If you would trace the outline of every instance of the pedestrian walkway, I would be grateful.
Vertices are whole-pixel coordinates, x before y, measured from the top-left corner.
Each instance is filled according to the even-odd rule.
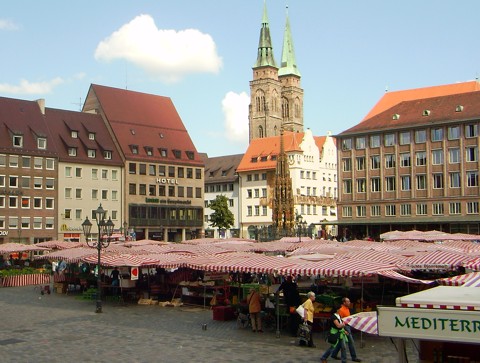
[[[113,302],[104,303],[102,314],[95,314],[95,302],[81,300],[72,295],[53,294],[41,296],[38,289],[28,287],[0,288],[0,309],[2,329],[0,333],[0,362],[40,363],[63,362],[149,362],[181,363],[186,362],[318,362],[327,345],[319,332],[315,337],[316,348],[298,347],[295,338],[289,337],[286,332],[277,337],[276,332],[254,333],[247,329],[238,329],[235,321],[213,321],[211,310],[198,307],[166,307],[138,305],[124,305]],[[356,334],[355,338],[359,357],[366,363],[393,363],[397,361],[396,347],[389,339]],[[407,341],[408,361],[412,363],[418,362],[416,348],[412,341]]]

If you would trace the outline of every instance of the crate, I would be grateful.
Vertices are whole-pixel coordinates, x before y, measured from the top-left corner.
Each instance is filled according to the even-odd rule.
[[[222,321],[234,320],[235,316],[233,307],[229,306],[216,306],[212,308],[213,312],[213,320]]]

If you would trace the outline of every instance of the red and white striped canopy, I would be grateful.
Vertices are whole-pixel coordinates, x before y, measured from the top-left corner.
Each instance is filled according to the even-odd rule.
[[[344,258],[325,261],[304,263],[299,263],[295,265],[278,269],[278,273],[282,275],[312,275],[335,276],[365,276],[377,274],[380,271],[384,271],[397,269],[397,267],[389,264],[368,261]]]
[[[378,335],[377,316],[376,312],[359,312],[361,313],[354,314],[344,318],[342,320],[350,326],[350,327],[368,334]]]
[[[65,249],[74,248],[82,246],[82,243],[78,242],[71,242],[54,240],[53,241],[49,241],[37,243],[36,246],[52,249],[56,249],[58,250]]]
[[[145,266],[153,266],[158,262],[151,256],[143,255],[121,254],[110,253],[101,254],[100,264],[103,266],[107,266],[111,267],[118,266],[136,267]],[[91,255],[81,259],[85,262],[94,264],[98,262],[98,256]]]
[[[380,271],[378,274],[385,277],[409,283],[418,284],[432,284],[436,281],[434,280],[425,280],[417,279],[410,277],[404,275],[396,271],[391,270],[389,271]]]
[[[464,267],[475,271],[480,271],[480,256],[469,261],[464,264]]]
[[[473,272],[473,273],[466,274],[470,276],[469,277],[465,282],[463,285],[463,287],[480,287],[480,272]]]
[[[29,245],[31,244],[11,243],[7,243],[3,244],[0,244],[0,254],[4,254],[16,252],[40,251],[49,251],[47,250],[49,249],[38,246],[35,244]]]
[[[470,273],[459,275],[448,278],[438,279],[437,281],[440,285],[449,286],[453,286],[476,287],[480,287],[480,272],[473,272]]]
[[[97,252],[95,249],[86,247],[77,247],[79,248],[74,248],[61,250],[54,252],[49,253],[41,256],[34,256],[35,259],[43,259],[55,261],[65,261],[69,263],[75,263],[82,262],[82,258],[92,255],[96,256]]]
[[[432,251],[434,252],[425,253],[418,256],[407,259],[400,263],[403,266],[412,269],[429,269],[433,270],[436,269],[447,270],[455,268],[462,265],[466,262],[472,258],[468,255],[445,251]]]

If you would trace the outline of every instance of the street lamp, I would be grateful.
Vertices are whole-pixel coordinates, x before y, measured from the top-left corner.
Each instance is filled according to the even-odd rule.
[[[124,236],[126,242],[127,232],[128,222],[127,224],[126,220],[123,224],[124,232]]]
[[[302,230],[305,231],[306,231],[307,222],[306,221],[302,221],[303,219],[304,218],[300,215],[298,215],[296,219],[297,219],[296,224],[298,233],[299,241],[300,243],[301,241]]]
[[[101,203],[95,212],[95,218],[98,230],[98,235],[96,241],[89,241],[89,236],[91,231],[92,225],[87,216],[86,219],[82,224],[83,231],[87,241],[87,245],[92,248],[96,248],[98,253],[97,266],[97,290],[96,313],[102,313],[101,286],[101,275],[100,271],[101,267],[101,249],[108,247],[109,243],[110,243],[109,239],[113,233],[114,225],[110,217],[107,222],[105,219],[106,211],[103,209]],[[106,236],[106,240],[103,240],[103,236]]]

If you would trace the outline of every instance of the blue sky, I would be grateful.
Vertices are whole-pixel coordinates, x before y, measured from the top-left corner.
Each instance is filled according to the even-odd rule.
[[[79,3],[59,0],[30,1],[18,0],[0,2],[0,33],[2,48],[0,59],[0,96],[30,100],[45,98],[47,107],[78,111],[91,83],[166,96],[172,99],[199,152],[214,156],[243,153],[248,145],[248,119],[249,85],[256,56],[264,0],[148,0],[85,0]],[[387,87],[391,91],[474,80],[480,73],[480,54],[478,20],[480,5],[479,0],[404,0],[400,1],[370,0],[329,0],[266,0],[276,62],[280,62],[287,3],[297,62],[301,74],[304,93],[304,123],[315,135],[336,134],[357,124],[383,95]]]

